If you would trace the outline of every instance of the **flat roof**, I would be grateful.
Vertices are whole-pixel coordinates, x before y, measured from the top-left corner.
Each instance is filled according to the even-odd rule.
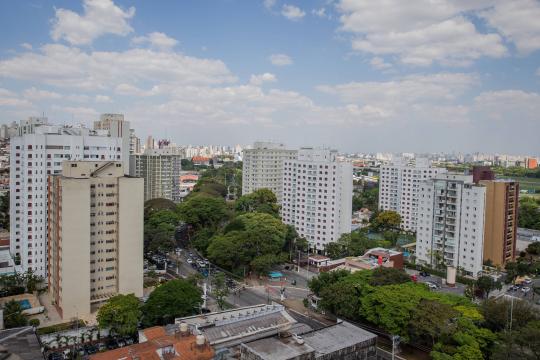
[[[342,349],[350,347],[363,342],[371,342],[376,343],[377,335],[373,334],[350,323],[344,321],[340,323],[302,335],[305,343],[315,349],[316,355],[322,355],[332,353]]]
[[[22,327],[5,330],[0,331],[0,346],[7,350],[9,353],[17,355],[24,360],[32,360],[43,359],[43,356],[41,352],[41,346],[38,338],[32,326],[25,327]]]
[[[299,344],[294,337],[291,336],[286,338],[273,337],[257,340],[246,344],[242,344],[243,347],[256,354],[262,359],[267,360],[284,360],[293,359],[299,356],[307,354],[314,353],[315,349],[305,343]]]

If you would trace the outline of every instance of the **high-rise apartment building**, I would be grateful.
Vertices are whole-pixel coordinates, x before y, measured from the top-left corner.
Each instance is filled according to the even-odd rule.
[[[134,129],[130,129],[130,142],[129,153],[130,155],[135,154],[140,154],[141,152],[141,143],[140,138],[137,137]]]
[[[47,272],[47,176],[61,173],[61,165],[64,160],[99,160],[122,161],[122,139],[109,136],[107,131],[100,130],[95,131],[85,128],[79,128],[41,124],[33,126],[30,133],[12,137],[10,143],[10,217],[11,221],[10,242],[10,251],[20,261],[24,270],[31,269],[40,275],[45,276]]]
[[[157,198],[163,198],[171,200],[175,202],[180,202],[181,198],[179,182],[180,182],[181,166],[182,155],[180,155],[180,150],[171,149],[154,149],[147,150],[142,154],[130,155],[130,175],[144,178],[144,199],[145,201]]]
[[[485,221],[483,257],[485,261],[490,260],[494,266],[503,266],[509,261],[515,260],[519,195],[519,183],[512,180],[502,180],[482,181],[478,182],[486,188],[486,198]]]
[[[431,167],[427,159],[416,159],[416,164],[410,164],[404,159],[400,158],[393,161],[392,164],[381,166],[380,170],[379,191],[379,210],[391,210],[399,213],[401,217],[401,227],[406,230],[412,231],[416,231],[417,221],[417,207],[418,193],[420,182],[434,177],[438,174],[447,173],[446,168],[441,168]]]
[[[299,235],[307,239],[311,248],[320,252],[324,251],[326,245],[337,240],[343,233],[350,233],[351,229],[352,197],[352,163],[337,160],[337,151],[325,149],[301,148],[298,153],[296,158],[283,160],[283,170],[281,211],[283,222],[294,226]]]
[[[287,160],[294,160],[297,156],[297,150],[286,149],[285,145],[281,144],[266,142],[255,142],[253,149],[243,149],[242,195],[249,194],[259,189],[266,188],[272,190],[276,196],[280,204],[282,200],[283,162]]]
[[[418,193],[418,205],[416,255],[418,262],[433,265],[431,266],[444,265],[452,266],[475,278],[482,271],[484,248],[484,227],[486,203],[486,186],[474,184],[472,175],[445,174],[439,174],[435,178],[426,180],[419,184]]]
[[[51,297],[61,317],[65,319],[92,313],[101,304],[114,295],[132,293],[139,297],[143,296],[143,179],[125,176],[122,161],[63,161],[61,174],[50,175],[48,179],[48,284]]]
[[[124,114],[107,114],[102,114],[99,121],[94,121],[94,130],[104,130],[108,131],[111,137],[117,137],[122,139],[122,155],[124,171],[129,175],[129,159],[131,143],[131,138],[130,123],[124,120]]]

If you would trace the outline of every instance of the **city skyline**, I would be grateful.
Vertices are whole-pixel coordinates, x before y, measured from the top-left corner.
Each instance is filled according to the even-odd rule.
[[[103,113],[123,113],[142,140],[148,135],[173,139],[178,143],[213,143],[248,144],[269,138],[296,147],[321,143],[344,152],[483,152],[537,155],[538,114],[540,109],[540,32],[535,21],[540,15],[540,2],[533,0],[505,1],[451,1],[402,3],[390,0],[385,6],[362,0],[318,1],[195,1],[149,4],[138,1],[87,0],[80,2],[63,1],[36,3],[28,1],[0,4],[3,36],[0,48],[0,119],[6,123],[45,113],[54,123],[85,123],[88,127]]]

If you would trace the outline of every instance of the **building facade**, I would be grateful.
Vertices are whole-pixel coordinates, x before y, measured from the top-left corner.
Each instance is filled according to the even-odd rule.
[[[434,266],[452,266],[470,276],[476,277],[482,271],[484,244],[484,223],[486,203],[486,186],[474,184],[472,175],[440,174],[434,178],[426,180],[420,183],[418,194],[418,211],[416,256],[418,262]]]
[[[31,269],[39,275],[46,276],[47,272],[47,176],[61,173],[61,163],[66,160],[99,160],[122,161],[122,139],[108,136],[108,131],[93,131],[86,128],[78,128],[48,125],[34,126],[31,133],[12,137],[10,145],[10,213],[11,224],[10,243],[10,252],[19,259],[24,271]]]
[[[182,198],[180,188],[181,163],[182,155],[174,153],[174,149],[162,149],[148,150],[143,154],[130,155],[130,175],[144,178],[144,199],[145,201],[157,198],[163,198],[171,200],[175,202],[180,202]]]
[[[434,177],[438,174],[447,173],[446,169],[442,168],[431,167],[429,162],[425,159],[417,159],[415,164],[410,164],[404,159],[399,159],[395,160],[392,164],[380,166],[379,195],[379,209],[383,211],[388,210],[394,211],[400,214],[401,218],[401,227],[406,230],[411,231],[416,231],[417,219],[417,205],[418,193],[420,182]]]
[[[307,239],[312,249],[323,252],[327,244],[337,241],[342,234],[351,232],[352,197],[352,163],[337,160],[337,151],[326,149],[302,148],[298,151],[297,159],[283,160],[282,215],[283,222],[294,226],[299,235]]]
[[[483,253],[484,261],[490,260],[494,266],[503,266],[509,261],[515,261],[517,229],[517,222],[519,198],[519,183],[512,180],[493,180],[479,182],[486,187],[486,205],[485,218],[484,249]]]
[[[84,314],[90,314],[102,303],[114,295],[132,293],[139,297],[143,296],[143,179],[124,176],[123,163],[118,161],[64,161],[61,174],[50,175],[48,179],[48,285],[50,294],[55,306],[62,318],[67,319]]]
[[[286,149],[285,145],[281,144],[266,142],[255,142],[252,149],[243,149],[243,156],[242,189],[242,195],[246,195],[260,189],[265,188],[272,190],[278,199],[279,204],[282,200],[283,162],[286,160],[294,160],[297,156],[297,150]]]
[[[94,122],[94,130],[104,130],[108,131],[111,137],[117,137],[122,139],[122,155],[124,171],[129,175],[129,158],[131,147],[131,138],[130,123],[124,120],[124,114],[112,114],[108,113],[100,115],[100,120]]]

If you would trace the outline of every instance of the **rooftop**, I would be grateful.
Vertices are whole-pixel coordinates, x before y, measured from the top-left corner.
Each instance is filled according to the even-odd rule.
[[[308,333],[303,335],[304,342],[308,345],[315,349],[316,357],[331,353],[360,343],[369,342],[376,343],[376,335],[353,325],[347,322],[341,322],[341,323]]]
[[[43,359],[43,356],[41,352],[41,346],[38,338],[32,326],[24,327],[3,330],[0,331],[0,346],[9,353],[14,354],[25,360],[34,360]]]

